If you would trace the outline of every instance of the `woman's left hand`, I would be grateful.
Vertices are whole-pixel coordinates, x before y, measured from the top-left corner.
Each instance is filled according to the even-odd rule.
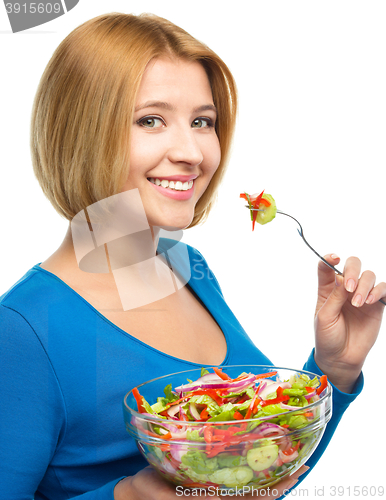
[[[367,355],[377,338],[380,328],[385,305],[378,300],[386,297],[386,283],[380,283],[375,286],[376,275],[371,271],[364,271],[361,276],[361,261],[355,257],[349,257],[346,262],[344,269],[343,276],[338,275],[320,260],[318,267],[318,298],[315,317],[315,360],[322,372],[326,374],[330,382],[343,392],[350,393],[360,373]],[[335,266],[340,262],[340,258],[331,253],[325,257],[326,261]]]

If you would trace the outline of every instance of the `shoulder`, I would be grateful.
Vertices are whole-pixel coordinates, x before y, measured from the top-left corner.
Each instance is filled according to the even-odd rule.
[[[20,312],[33,309],[40,306],[48,301],[54,300],[60,290],[60,281],[53,275],[45,271],[37,265],[32,268],[7,291],[0,297],[0,306]]]

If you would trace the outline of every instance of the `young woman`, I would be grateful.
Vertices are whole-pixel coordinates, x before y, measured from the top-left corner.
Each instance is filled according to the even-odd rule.
[[[107,273],[82,271],[71,225],[59,249],[45,261],[35,266],[0,298],[2,400],[0,453],[2,494],[9,500],[33,497],[37,500],[85,499],[167,499],[176,497],[176,490],[158,477],[146,464],[124,429],[121,406],[123,397],[130,388],[154,377],[195,367],[237,364],[265,364],[271,362],[254,346],[226,304],[216,280],[199,251],[186,246],[190,278],[184,287],[138,307],[124,309],[111,262]],[[115,13],[94,18],[75,29],[59,46],[44,72],[36,97],[32,119],[32,154],[35,172],[44,192],[60,214],[72,222],[84,210],[87,225],[94,231],[90,207],[112,197],[138,192],[152,238],[138,251],[138,239],[132,238],[121,252],[131,256],[145,250],[154,256],[170,251],[170,240],[159,238],[159,227],[181,229],[195,226],[208,216],[226,165],[235,121],[237,99],[234,81],[226,65],[211,50],[168,21],[151,15],[135,16]],[[353,257],[347,260],[343,279],[321,263],[319,267],[319,295],[316,320],[316,347],[303,368],[316,373],[326,373],[334,387],[334,414],[317,449],[306,465],[311,469],[322,455],[344,411],[360,392],[363,381],[361,367],[378,334],[384,307],[378,300],[386,295],[386,283],[375,285],[375,275],[369,271],[360,274],[360,260]],[[128,294],[151,287],[163,269],[157,266],[151,278],[140,272],[132,276]],[[304,468],[278,487],[279,493],[292,486]],[[339,260],[330,254],[326,259],[335,265]],[[199,272],[194,268],[198,258],[201,265]]]

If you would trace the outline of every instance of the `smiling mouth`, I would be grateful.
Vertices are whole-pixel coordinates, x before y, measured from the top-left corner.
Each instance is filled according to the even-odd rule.
[[[166,188],[177,191],[185,191],[190,190],[193,186],[193,180],[187,181],[185,182],[169,180],[163,179],[161,180],[157,178],[148,178],[149,181],[154,184],[161,187]]]

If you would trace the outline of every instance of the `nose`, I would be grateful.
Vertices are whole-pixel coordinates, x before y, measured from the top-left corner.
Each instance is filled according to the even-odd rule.
[[[183,127],[179,127],[174,130],[169,139],[168,158],[172,163],[183,163],[189,166],[196,166],[201,164],[204,158],[199,139],[193,128],[189,127],[181,128]]]

